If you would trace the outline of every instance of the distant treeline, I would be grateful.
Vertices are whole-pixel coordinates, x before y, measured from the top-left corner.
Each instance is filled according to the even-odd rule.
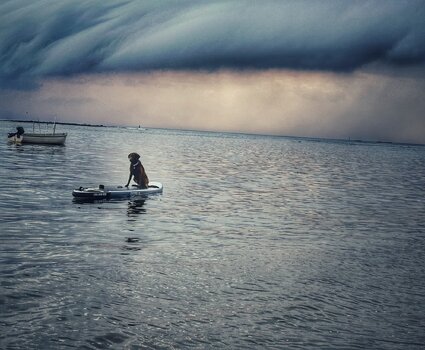
[[[8,119],[4,119],[1,121],[6,121],[20,123],[30,123],[49,124],[55,124],[53,123],[64,125],[86,126],[91,127],[105,127],[105,125],[101,124],[93,124],[81,123],[61,122],[57,121],[57,122],[52,121],[48,121],[28,120],[20,120]]]

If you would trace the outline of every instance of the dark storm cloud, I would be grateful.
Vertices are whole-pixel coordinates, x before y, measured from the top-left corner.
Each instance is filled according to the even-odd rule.
[[[282,68],[305,70],[352,71],[372,63],[394,66],[425,65],[425,1],[380,1],[168,1],[77,1],[73,0],[51,1],[14,0],[0,4],[0,87],[33,88],[37,78],[78,74],[123,71],[142,71],[160,69],[200,69],[211,70],[223,68],[247,69]]]

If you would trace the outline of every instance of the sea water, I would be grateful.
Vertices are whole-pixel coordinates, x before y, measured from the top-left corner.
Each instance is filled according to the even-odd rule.
[[[6,144],[6,134],[15,128],[15,122],[0,122],[4,142],[0,142],[0,349],[424,349],[425,341],[425,152],[424,146],[324,140],[171,130],[58,125],[55,131],[69,133],[65,146]],[[80,186],[123,185],[128,181],[129,152],[139,152],[150,180],[164,183],[164,193],[145,199],[83,203],[73,201],[72,190]],[[23,123],[29,131],[33,125]]]

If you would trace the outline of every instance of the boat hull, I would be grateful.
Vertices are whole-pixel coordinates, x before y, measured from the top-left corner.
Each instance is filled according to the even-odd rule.
[[[18,137],[17,135],[8,138],[8,142],[19,143],[24,143],[41,144],[64,145],[67,135],[66,133],[57,133],[53,134],[41,133],[37,134],[33,133],[26,133]]]
[[[123,199],[135,197],[141,197],[150,195],[155,194],[162,193],[163,189],[162,183],[158,182],[150,182],[148,189],[141,189],[135,186],[130,187],[116,186],[105,186],[101,185],[98,187],[93,188],[87,187],[81,187],[73,191],[72,194],[76,199],[85,200],[93,200],[116,199]]]

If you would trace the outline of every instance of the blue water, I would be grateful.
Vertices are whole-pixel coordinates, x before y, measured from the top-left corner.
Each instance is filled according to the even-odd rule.
[[[184,131],[58,125],[57,131],[69,133],[66,146],[16,145],[0,142],[0,328],[0,349],[384,349],[423,349],[425,345],[425,152],[424,146],[346,142]],[[164,193],[145,199],[83,203],[74,202],[70,192],[78,186],[105,184],[125,185],[128,175],[127,155],[139,151],[149,179],[164,183]],[[17,125],[0,121],[0,133],[4,136]],[[31,124],[22,124],[29,131]]]

